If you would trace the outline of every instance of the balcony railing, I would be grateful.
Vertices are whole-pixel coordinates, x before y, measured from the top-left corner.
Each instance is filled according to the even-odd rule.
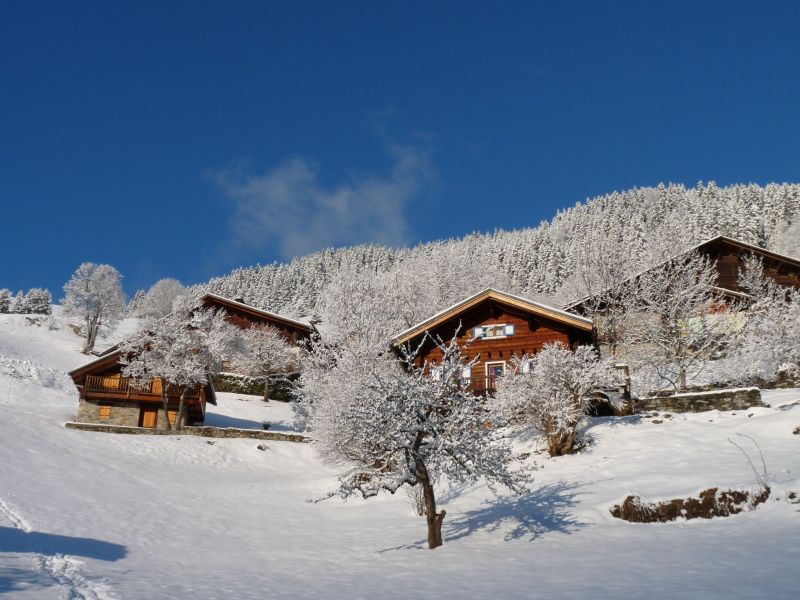
[[[109,394],[117,394],[128,397],[133,396],[147,396],[162,397],[162,383],[160,379],[156,379],[149,381],[137,381],[130,378],[122,377],[94,376],[86,376],[84,387],[85,391]],[[181,393],[180,387],[169,384],[167,388],[167,395],[171,397],[179,397]],[[188,391],[185,397],[189,399],[198,399],[200,395],[200,386],[195,386]]]
[[[496,377],[480,377],[474,378],[474,377],[469,380],[464,382],[468,390],[474,394],[479,395],[485,395],[492,396],[496,390]]]

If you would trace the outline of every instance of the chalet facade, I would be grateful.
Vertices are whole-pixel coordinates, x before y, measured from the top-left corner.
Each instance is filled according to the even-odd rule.
[[[76,420],[80,422],[165,429],[162,392],[164,385],[158,378],[144,386],[122,375],[121,354],[115,345],[92,361],[68,373],[79,390],[79,406]],[[200,298],[200,306],[224,311],[229,322],[243,329],[263,324],[275,327],[291,342],[299,346],[307,342],[314,330],[311,325],[214,294],[207,294]],[[209,383],[189,391],[185,399],[186,413],[184,424],[191,425],[202,423],[205,418],[206,404],[216,404],[216,395],[213,384]],[[173,386],[167,386],[169,424],[175,422],[181,391]]]
[[[739,273],[744,267],[745,258],[750,255],[756,256],[762,260],[765,275],[781,286],[800,289],[800,259],[783,255],[737,240],[723,236],[717,236],[692,248],[669,260],[674,260],[692,252],[697,251],[706,256],[714,263],[717,270],[717,279],[714,291],[721,302],[729,304],[737,300],[746,301],[751,298],[739,285]],[[581,314],[587,314],[587,309],[598,296],[588,296],[566,305],[566,310]],[[671,261],[666,261],[651,268],[656,269]],[[632,277],[633,281],[641,275]]]
[[[477,359],[471,369],[465,369],[462,375],[462,382],[477,394],[493,393],[498,378],[513,369],[512,358],[536,354],[546,343],[560,343],[573,350],[579,345],[594,345],[593,323],[590,319],[549,306],[492,289],[487,289],[468,298],[397,335],[391,342],[397,352],[401,347],[416,348],[427,334],[447,342],[457,335],[457,342],[467,360]],[[419,367],[426,363],[433,366],[442,359],[441,349],[429,338],[420,350],[417,360]]]
[[[76,420],[79,422],[166,429],[164,420],[162,391],[164,383],[158,378],[144,385],[122,375],[121,354],[116,348],[112,348],[97,359],[68,373],[79,390],[79,406]],[[185,400],[186,413],[184,423],[190,425],[203,422],[207,403],[216,405],[216,395],[212,384],[198,386],[187,393]],[[172,386],[167,386],[169,423],[174,424],[180,397],[180,390]]]

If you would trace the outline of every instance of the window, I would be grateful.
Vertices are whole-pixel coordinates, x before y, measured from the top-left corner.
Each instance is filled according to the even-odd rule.
[[[464,367],[461,372],[461,380],[463,385],[470,385],[471,381],[471,375],[472,371],[471,367]]]
[[[514,335],[515,331],[515,325],[497,324],[491,324],[479,327],[475,327],[473,331],[473,337],[476,339],[488,339],[509,337]]]
[[[99,418],[103,420],[107,420],[111,418],[111,412],[112,406],[108,404],[99,404]]]

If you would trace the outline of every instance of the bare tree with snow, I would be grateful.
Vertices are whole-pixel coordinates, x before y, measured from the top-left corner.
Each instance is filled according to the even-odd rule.
[[[87,263],[82,264],[64,286],[65,297],[62,301],[65,315],[80,318],[82,332],[86,339],[83,350],[86,355],[93,350],[101,326],[111,327],[122,318],[125,308],[125,295],[121,285],[122,276],[112,265]]]
[[[181,282],[173,278],[165,278],[156,282],[148,291],[140,301],[136,309],[136,315],[141,316],[158,318],[168,315],[173,309],[173,305],[176,299],[185,293],[186,289]]]
[[[511,358],[515,371],[500,379],[495,399],[496,404],[509,421],[529,426],[546,440],[550,456],[558,456],[572,453],[580,423],[591,404],[602,393],[617,385],[619,377],[609,361],[600,359],[596,350],[589,346],[579,346],[574,353],[559,343],[545,345],[536,355]]]
[[[179,430],[182,425],[187,394],[201,385],[207,384],[209,375],[219,371],[223,357],[228,355],[234,346],[238,330],[225,319],[224,313],[194,306],[187,296],[176,301],[173,312],[159,320],[151,318],[142,323],[136,333],[120,344],[124,375],[144,384],[160,379],[165,426],[169,430],[169,390],[177,388],[180,395],[174,427]]]
[[[513,456],[501,433],[502,418],[490,406],[461,386],[458,379],[465,366],[455,339],[447,344],[439,344],[444,359],[436,366],[436,377],[430,377],[429,365],[416,365],[416,352],[407,352],[400,361],[390,353],[368,356],[348,348],[336,350],[331,354],[316,352],[301,376],[300,403],[306,407],[316,446],[323,456],[348,469],[341,477],[337,493],[344,498],[354,495],[370,498],[384,491],[394,493],[403,486],[422,486],[428,533],[428,546],[432,549],[442,545],[441,530],[445,512],[437,512],[435,485],[441,482],[475,482],[482,478],[491,486],[501,484],[514,491],[520,492],[528,478],[524,469],[510,470]]]
[[[246,330],[241,333],[242,343],[241,351],[235,356],[237,370],[263,385],[263,401],[269,401],[270,388],[273,383],[286,378],[297,371],[300,358],[300,349],[297,345],[290,343],[282,333],[277,329],[268,325],[258,325]]]
[[[636,278],[636,286],[629,304],[624,325],[624,341],[628,354],[627,358],[641,367],[652,369],[662,382],[667,382],[677,391],[686,390],[688,381],[699,375],[708,360],[717,356],[725,349],[735,331],[735,320],[733,314],[715,292],[717,271],[713,262],[707,256],[693,252],[649,270]]]

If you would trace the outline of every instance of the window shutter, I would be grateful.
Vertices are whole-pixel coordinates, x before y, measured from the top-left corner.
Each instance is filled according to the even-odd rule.
[[[514,334],[514,325],[506,325],[505,328],[505,335],[508,336],[513,336]]]

